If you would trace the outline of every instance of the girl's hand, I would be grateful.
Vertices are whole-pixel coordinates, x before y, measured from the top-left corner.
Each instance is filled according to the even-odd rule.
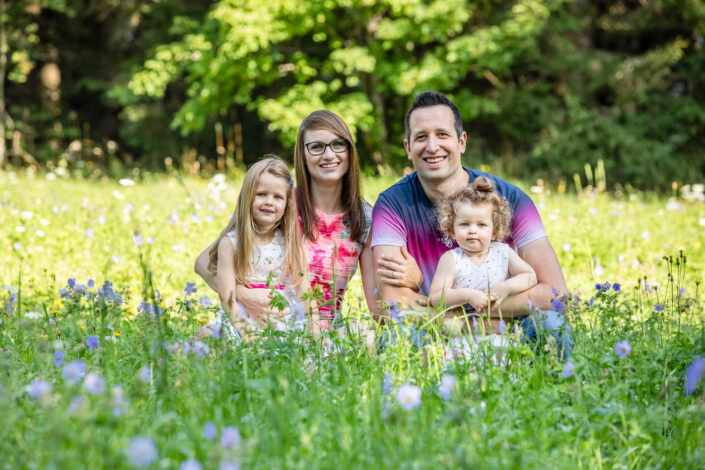
[[[379,259],[377,272],[382,282],[398,287],[404,287],[416,290],[419,290],[423,284],[424,278],[414,257],[410,255],[406,247],[402,245],[401,250],[402,259],[382,255]]]
[[[493,303],[497,300],[496,296],[490,293],[489,296],[487,292],[472,289],[469,295],[468,302],[475,310],[479,314],[483,312],[487,307],[488,301]]]

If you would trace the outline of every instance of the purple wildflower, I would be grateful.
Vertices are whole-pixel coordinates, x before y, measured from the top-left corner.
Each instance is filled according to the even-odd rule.
[[[76,284],[76,280],[75,278],[71,278],[67,280],[67,285],[70,289],[74,289],[74,288]]]
[[[396,395],[397,401],[403,409],[407,411],[419,407],[421,403],[422,390],[417,386],[412,384],[403,384],[399,389]]]
[[[98,348],[99,344],[99,340],[97,336],[91,335],[86,339],[86,345],[88,349],[92,351]]]
[[[87,287],[91,289],[95,287],[95,281],[93,279],[89,279],[87,283]]]
[[[383,391],[384,395],[388,395],[391,391],[393,381],[393,377],[391,373],[387,372],[384,376],[383,383]]]
[[[151,378],[151,371],[149,365],[143,365],[139,370],[137,376],[138,374],[138,378],[141,382],[146,384],[146,383],[150,382]]]
[[[212,305],[210,297],[206,296],[202,296],[199,300],[200,304],[203,308],[207,308],[211,306]]]
[[[621,285],[618,283],[614,283],[612,286],[612,287],[615,292],[619,292],[621,288]]]
[[[105,381],[99,374],[95,373],[90,373],[86,375],[84,382],[84,387],[88,392],[92,394],[97,395],[102,393],[105,387]]]
[[[70,416],[71,415],[75,414],[78,409],[84,402],[85,401],[83,396],[81,395],[75,395],[71,400],[67,408],[67,412]]]
[[[552,300],[551,305],[554,311],[561,313],[564,311],[564,303],[557,299],[553,299],[555,300]]]
[[[684,297],[686,293],[686,289],[684,288],[680,288],[678,292],[678,297]]]
[[[86,367],[84,363],[81,359],[79,359],[65,365],[63,369],[62,376],[65,380],[72,384],[76,384],[84,377],[85,373]]]
[[[451,375],[443,375],[441,378],[441,382],[439,386],[439,393],[443,400],[447,401],[451,399],[453,389],[454,389],[456,382],[456,378]]]
[[[228,426],[223,429],[220,443],[224,448],[229,449],[234,449],[240,445],[242,441],[242,439],[238,429],[235,427]]]
[[[617,342],[615,345],[615,354],[620,357],[625,358],[630,354],[632,348],[628,340],[622,340],[624,341]]]
[[[498,324],[498,329],[499,333],[504,334],[508,333],[507,332],[507,326],[505,321],[504,320],[500,320]]]
[[[179,470],[202,470],[202,467],[199,461],[194,459],[189,459],[189,460],[182,462],[180,466],[179,465]]]
[[[595,285],[595,289],[598,291],[601,291],[602,289],[602,285],[598,283]]]
[[[48,382],[44,380],[36,379],[29,385],[28,385],[26,389],[29,395],[34,398],[39,400],[49,393],[51,392],[52,385]]]
[[[139,468],[148,466],[158,458],[158,452],[153,440],[151,438],[138,436],[133,438],[130,442],[127,454],[129,459],[133,466]]]
[[[392,301],[389,305],[388,310],[388,311],[391,315],[391,319],[396,323],[400,323],[404,320],[404,316],[403,312],[400,311],[398,303]]]
[[[62,366],[60,365],[63,365],[65,357],[65,355],[64,351],[59,350],[54,353],[53,358],[53,363],[57,369],[58,368]]]
[[[656,304],[654,307],[654,311],[657,312],[662,312],[664,309],[664,305],[662,304]]]
[[[206,440],[210,441],[214,439],[216,434],[216,428],[213,422],[209,421],[205,423],[204,427],[204,431],[203,435]]]
[[[195,294],[197,290],[195,286],[196,284],[193,282],[187,282],[187,283],[184,289],[186,296],[190,296],[191,294]]]
[[[571,377],[575,374],[576,370],[575,365],[571,362],[573,361],[567,361],[564,366],[563,371],[563,377],[565,378],[569,378]]]
[[[219,466],[219,470],[240,470],[240,466],[237,463],[229,461],[222,461]]]
[[[693,395],[698,388],[700,382],[705,371],[705,359],[698,356],[690,363],[686,371],[685,378],[685,384],[684,393],[687,395]]]

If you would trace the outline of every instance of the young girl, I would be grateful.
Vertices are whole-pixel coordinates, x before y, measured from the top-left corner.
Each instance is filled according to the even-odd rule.
[[[220,317],[212,327],[217,330],[223,328],[230,339],[252,340],[251,335],[259,326],[236,301],[236,289],[238,284],[254,288],[268,289],[272,287],[285,292],[294,302],[307,288],[306,261],[298,225],[293,190],[294,182],[285,163],[276,157],[267,156],[248,169],[243,182],[235,211],[226,227],[222,232],[210,251],[208,270],[216,276],[217,290],[222,308]],[[292,314],[283,319],[286,325],[291,319]],[[293,302],[290,309],[295,310]]]
[[[439,223],[442,232],[456,241],[459,246],[445,253],[440,258],[430,291],[430,300],[433,305],[442,304],[447,307],[469,304],[479,314],[488,307],[488,303],[501,302],[505,297],[527,290],[538,282],[535,273],[530,265],[520,258],[516,252],[501,241],[507,234],[511,217],[508,201],[495,192],[493,183],[487,178],[480,176],[475,179],[472,184],[456,193],[442,203],[439,209]]]

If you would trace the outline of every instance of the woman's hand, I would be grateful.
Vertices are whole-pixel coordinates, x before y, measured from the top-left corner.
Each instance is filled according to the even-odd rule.
[[[258,288],[254,289],[241,285],[237,285],[237,300],[243,307],[248,316],[255,320],[259,325],[266,326],[268,321],[276,324],[279,319],[288,313],[288,308],[283,311],[273,309],[270,305],[271,300],[271,296],[268,289],[262,289]]]
[[[410,255],[406,247],[402,245],[401,250],[402,259],[382,255],[378,261],[378,267],[377,272],[382,282],[398,287],[404,287],[416,290],[420,290],[424,280],[423,276],[414,257]]]

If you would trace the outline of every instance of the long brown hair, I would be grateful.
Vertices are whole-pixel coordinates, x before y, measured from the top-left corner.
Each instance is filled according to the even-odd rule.
[[[319,110],[312,113],[303,120],[298,131],[294,152],[294,160],[297,183],[296,198],[301,221],[301,230],[308,240],[315,240],[317,235],[318,219],[311,201],[311,177],[305,162],[305,133],[310,130],[328,130],[347,142],[349,163],[347,172],[343,177],[341,201],[346,210],[343,221],[350,231],[350,238],[357,241],[364,233],[365,225],[365,219],[360,188],[360,168],[358,156],[350,130],[343,120],[336,114],[327,110]]]
[[[292,285],[296,286],[306,278],[307,264],[297,220],[296,209],[293,193],[293,182],[290,171],[284,162],[274,155],[266,155],[263,159],[253,164],[247,172],[243,181],[235,210],[225,229],[221,233],[209,254],[210,260],[208,270],[212,273],[216,272],[218,256],[218,246],[221,240],[231,231],[235,230],[237,235],[237,248],[235,252],[234,264],[237,283],[246,284],[249,276],[254,275],[251,257],[256,246],[255,235],[259,230],[255,223],[251,213],[252,203],[260,176],[265,172],[284,179],[288,184],[286,205],[284,214],[273,230],[280,229],[284,238],[286,256],[282,268],[282,280],[289,276]]]
[[[493,228],[492,241],[502,241],[509,233],[511,217],[511,211],[507,200],[496,192],[493,182],[484,176],[478,176],[470,185],[458,191],[443,201],[438,210],[438,218],[441,231],[454,239],[454,227],[457,206],[462,203],[481,204],[488,204],[492,206],[492,216]]]

